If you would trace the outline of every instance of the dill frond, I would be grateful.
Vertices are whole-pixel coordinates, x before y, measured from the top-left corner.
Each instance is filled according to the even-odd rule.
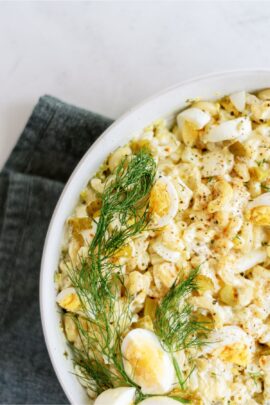
[[[154,183],[156,174],[156,165],[154,160],[147,151],[142,150],[132,158],[123,160],[105,186],[104,192],[100,196],[102,202],[95,235],[89,246],[87,257],[81,259],[80,265],[70,271],[71,281],[81,301],[82,315],[74,317],[80,340],[76,345],[71,345],[73,353],[74,362],[80,366],[81,376],[87,386],[98,394],[107,389],[119,386],[134,386],[137,390],[136,403],[147,397],[143,395],[139,388],[129,377],[125,372],[121,350],[122,336],[130,324],[132,316],[130,309],[130,298],[126,292],[119,309],[120,291],[125,289],[122,268],[111,260],[113,255],[133,238],[147,228],[150,219],[149,206],[149,194]],[[172,358],[181,389],[185,389],[185,384],[189,376],[183,376],[173,355],[175,351],[202,344],[201,334],[204,329],[202,323],[196,322],[192,315],[192,307],[185,301],[190,293],[196,289],[195,279],[199,270],[193,270],[188,278],[174,284],[157,309],[154,327],[163,347],[172,354]],[[179,402],[188,403],[186,399],[175,396]]]
[[[164,349],[171,353],[173,363],[178,382],[182,390],[186,390],[186,383],[194,369],[194,366],[185,378],[181,371],[177,361],[174,355],[175,352],[193,347],[199,347],[206,343],[205,340],[206,334],[209,330],[205,323],[196,321],[193,315],[193,308],[187,301],[187,299],[193,291],[197,291],[196,279],[199,269],[198,267],[190,272],[189,276],[185,280],[177,281],[175,283],[161,302],[156,311],[156,316],[154,324],[155,331],[159,338]]]
[[[107,258],[113,255],[119,248],[123,246],[128,239],[143,231],[146,227],[149,221],[149,211],[147,198],[153,185],[156,173],[156,164],[154,160],[145,150],[141,150],[138,154],[129,161],[125,158],[117,168],[114,174],[114,180],[109,182],[105,185],[105,189],[101,197],[102,202],[100,218],[98,222],[95,236],[90,247],[90,252],[99,246],[103,255]],[[109,226],[114,220],[118,220],[119,226],[110,231]]]
[[[186,300],[191,293],[197,289],[196,280],[199,268],[192,270],[187,279],[174,283],[174,284],[162,301],[156,311],[156,317],[154,325],[156,333],[159,337],[164,347],[167,351],[174,352],[196,346],[200,346],[204,343],[203,336],[208,329],[204,323],[196,321],[192,314],[193,308]]]
[[[117,386],[135,386],[139,392],[139,387],[129,378],[124,369],[121,347],[123,333],[131,322],[130,299],[126,292],[126,299],[121,301],[121,308],[119,308],[119,290],[124,288],[124,280],[121,266],[113,263],[110,258],[132,238],[144,230],[149,222],[149,215],[148,198],[155,179],[156,171],[156,163],[150,154],[146,150],[142,150],[130,160],[124,159],[120,164],[113,175],[113,179],[108,182],[101,197],[102,203],[95,236],[89,246],[88,257],[82,258],[79,266],[70,270],[70,279],[81,301],[82,313],[81,317],[73,316],[79,334],[80,344],[70,346],[73,352],[74,362],[80,366],[82,377],[87,386],[98,394],[109,388]],[[115,222],[120,225],[112,227]]]

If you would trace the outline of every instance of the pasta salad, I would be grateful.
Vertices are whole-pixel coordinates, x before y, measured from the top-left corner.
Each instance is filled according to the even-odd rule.
[[[77,205],[71,216],[67,219],[59,267],[55,276],[57,291],[56,301],[62,310],[62,327],[70,346],[74,362],[75,373],[96,405],[129,405],[133,404],[154,405],[185,403],[211,405],[270,405],[270,88],[252,94],[242,91],[214,100],[189,100],[186,107],[176,115],[173,125],[162,118],[150,125],[128,143],[111,153],[96,174],[82,191]]]

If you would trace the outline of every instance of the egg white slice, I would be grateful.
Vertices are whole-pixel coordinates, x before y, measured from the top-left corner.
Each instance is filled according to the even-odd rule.
[[[177,405],[177,404],[179,405],[179,401],[173,399],[173,398],[158,396],[154,396],[156,397],[151,397],[144,400],[139,403],[138,405]]]
[[[184,121],[187,121],[193,124],[196,129],[201,129],[210,121],[211,117],[208,113],[203,111],[200,109],[195,107],[191,107],[181,112],[177,115],[177,123],[180,129],[181,129]]]
[[[249,202],[247,206],[248,209],[252,209],[259,206],[270,206],[270,192],[266,192],[268,193],[264,193],[259,196],[252,201]]]
[[[131,405],[134,403],[136,390],[134,387],[118,387],[120,388],[109,389],[101,393],[96,399],[94,403],[94,405]]]
[[[161,257],[165,260],[170,262],[175,263],[179,260],[181,255],[180,252],[167,248],[163,243],[157,241],[152,244],[153,250]]]
[[[239,112],[243,112],[245,108],[246,102],[246,93],[245,91],[242,91],[234,93],[229,96],[230,100],[233,105]]]
[[[221,142],[221,141],[238,139],[245,140],[250,136],[252,132],[251,120],[247,117],[241,117],[235,119],[223,122],[217,125],[213,125],[207,133],[203,136],[203,140],[207,142]]]
[[[179,205],[179,200],[177,192],[172,182],[168,178],[164,176],[160,176],[157,180],[151,192],[150,197],[150,209],[154,215],[153,222],[153,226],[158,228],[163,227],[169,224],[172,219],[174,218],[178,211]],[[169,199],[169,205],[170,206],[166,207],[167,212],[165,214],[161,215],[158,214],[159,205],[163,204],[163,201],[167,202]],[[155,196],[153,199],[153,194]]]
[[[138,328],[130,331],[123,340],[121,348],[125,370],[130,379],[131,379],[140,387],[143,394],[157,394],[155,395],[166,394],[172,390],[175,379],[175,373],[173,364],[170,356],[162,347],[156,335],[152,332],[145,329]]]

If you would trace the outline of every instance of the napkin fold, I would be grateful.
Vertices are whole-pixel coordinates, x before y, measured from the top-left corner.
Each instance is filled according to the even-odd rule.
[[[7,161],[0,175],[0,349],[0,404],[63,404],[68,402],[57,380],[49,359],[42,334],[39,306],[39,280],[40,264],[44,240],[51,216],[65,183],[76,165],[86,151],[99,135],[112,123],[110,119],[64,103],[57,99],[49,96],[44,96],[38,102],[18,142]]]

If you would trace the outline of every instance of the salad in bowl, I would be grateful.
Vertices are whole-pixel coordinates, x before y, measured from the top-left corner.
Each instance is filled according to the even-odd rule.
[[[93,174],[88,177],[78,193],[74,193],[73,208],[62,222],[61,249],[54,277],[55,296],[51,298],[59,309],[60,333],[67,344],[71,378],[78,380],[85,394],[83,402],[92,401],[95,405],[168,404],[186,403],[195,404],[270,404],[270,157],[270,89],[263,88],[256,91],[239,90],[214,98],[190,97],[175,113],[154,120],[132,135],[104,157]]]

